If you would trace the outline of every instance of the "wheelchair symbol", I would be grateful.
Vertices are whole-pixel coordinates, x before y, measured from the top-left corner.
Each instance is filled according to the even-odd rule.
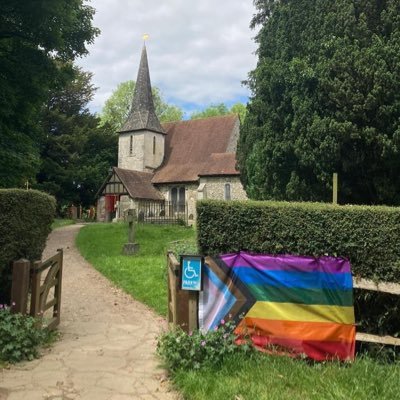
[[[187,267],[184,271],[184,274],[187,279],[191,279],[196,278],[199,276],[196,272],[194,268],[190,266],[191,261],[188,261]]]

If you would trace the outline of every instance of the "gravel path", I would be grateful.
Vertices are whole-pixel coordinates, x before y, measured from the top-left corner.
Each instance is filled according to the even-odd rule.
[[[49,237],[44,258],[54,254],[57,248],[64,247],[64,268],[62,296],[61,324],[59,328],[61,339],[41,358],[28,363],[23,363],[0,372],[0,400],[107,400],[148,399],[171,400],[180,397],[170,389],[168,382],[164,380],[165,372],[158,367],[158,361],[154,354],[157,334],[166,326],[165,321],[144,305],[134,300],[113,285],[81,257],[74,244],[75,237],[82,225],[77,224],[54,230]]]

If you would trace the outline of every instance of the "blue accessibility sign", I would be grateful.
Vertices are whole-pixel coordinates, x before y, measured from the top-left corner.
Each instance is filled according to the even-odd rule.
[[[201,291],[202,289],[203,257],[199,256],[181,256],[181,269],[182,273],[181,278],[181,290]]]

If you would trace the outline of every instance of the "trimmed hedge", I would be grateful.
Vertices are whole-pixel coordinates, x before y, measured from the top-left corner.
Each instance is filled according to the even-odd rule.
[[[317,256],[328,255],[347,257],[351,260],[353,274],[361,277],[387,281],[400,282],[400,208],[377,206],[337,206],[321,203],[258,202],[253,201],[239,202],[230,202],[205,200],[197,203],[197,223],[199,248],[202,253],[213,255],[246,250],[259,253],[278,254],[311,255]]]
[[[22,258],[26,258],[30,260],[40,259],[45,246],[47,237],[51,230],[51,224],[55,216],[56,203],[54,198],[44,193],[33,190],[9,189],[0,189],[0,304],[8,302],[10,297],[11,271],[12,261]]]

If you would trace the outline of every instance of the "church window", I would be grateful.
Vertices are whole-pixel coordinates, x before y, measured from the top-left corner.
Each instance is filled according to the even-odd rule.
[[[172,208],[174,212],[185,212],[185,204],[186,200],[185,198],[186,192],[185,187],[172,187],[170,193],[170,197],[172,205]]]
[[[154,135],[153,140],[153,155],[155,155],[156,151],[156,138]]]
[[[230,183],[226,183],[224,189],[224,199],[227,200],[231,200],[231,187]]]
[[[131,134],[130,139],[129,154],[130,155],[132,155],[133,151],[133,137]]]

